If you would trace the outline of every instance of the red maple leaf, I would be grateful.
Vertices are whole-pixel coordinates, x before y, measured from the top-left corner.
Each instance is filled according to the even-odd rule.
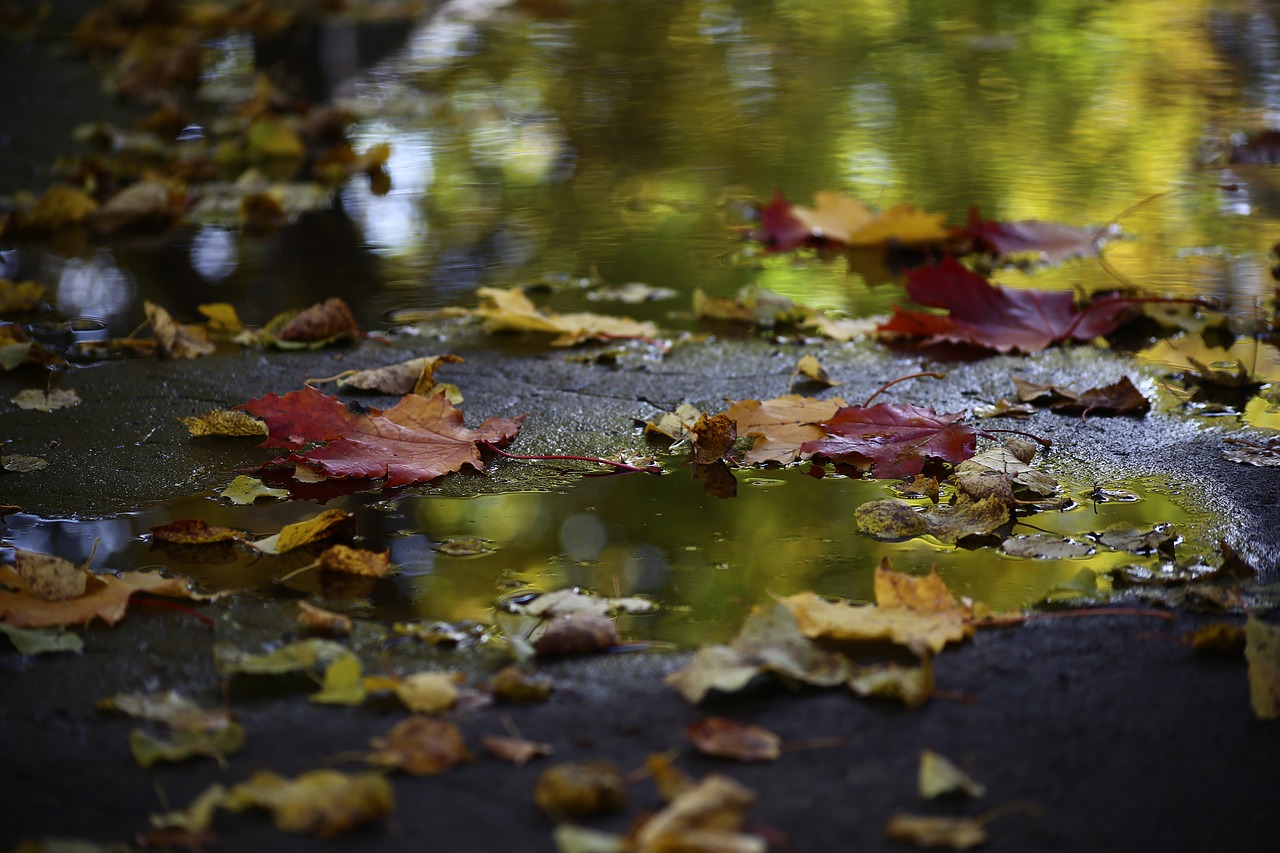
[[[873,472],[876,477],[886,479],[920,474],[929,461],[962,462],[975,454],[977,434],[970,426],[960,423],[965,413],[943,413],[909,404],[881,404],[871,406],[847,406],[839,409],[831,419],[820,426],[829,434],[824,438],[803,443],[800,452],[824,457],[833,461],[874,465]]]
[[[1028,353],[1040,351],[1055,343],[1071,340],[1086,340],[1113,332],[1133,316],[1132,300],[1109,298],[1099,300],[1082,310],[1076,305],[1073,293],[997,287],[966,268],[949,255],[937,266],[914,269],[908,273],[907,294],[918,304],[950,310],[947,317],[895,307],[893,317],[878,327],[878,331],[923,338],[923,344],[950,343],[966,344],[1007,352],[1014,349]]]
[[[971,207],[967,224],[961,233],[972,238],[978,248],[996,255],[1019,253],[1037,253],[1043,261],[1054,263],[1077,257],[1095,256],[1113,230],[1110,226],[1099,228],[1081,228],[1057,223],[1034,220],[1007,222],[984,221],[976,207]]]
[[[266,423],[269,434],[262,446],[300,448],[309,443],[323,443],[321,447],[266,462],[262,468],[298,462],[330,478],[386,478],[387,487],[430,481],[468,465],[479,470],[483,467],[477,443],[506,444],[516,436],[525,417],[488,419],[475,430],[465,427],[462,413],[440,394],[427,397],[409,394],[385,413],[377,409],[352,407],[309,386],[281,397],[271,394],[238,406]]]

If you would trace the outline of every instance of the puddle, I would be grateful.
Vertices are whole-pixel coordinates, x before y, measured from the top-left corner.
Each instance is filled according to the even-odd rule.
[[[866,501],[895,496],[890,482],[813,477],[799,470],[771,471],[767,480],[751,470],[738,471],[739,495],[727,501],[712,497],[683,469],[661,477],[638,476],[585,480],[571,489],[456,498],[412,494],[389,500],[365,495],[329,503],[356,512],[361,547],[390,550],[396,574],[381,582],[305,571],[280,584],[276,580],[314,560],[314,552],[260,558],[235,547],[183,550],[152,546],[146,532],[152,526],[187,517],[264,533],[315,514],[311,503],[232,508],[209,498],[194,498],[154,510],[97,521],[53,521],[19,515],[8,518],[11,544],[83,561],[100,538],[95,568],[165,568],[194,578],[215,589],[256,588],[268,596],[297,597],[315,594],[345,608],[364,602],[357,611],[378,620],[494,623],[496,602],[509,594],[576,586],[605,595],[643,595],[660,604],[655,614],[619,617],[625,635],[689,646],[733,636],[747,608],[770,597],[809,590],[854,600],[870,600],[873,569],[886,557],[897,570],[922,572],[935,563],[951,589],[1000,610],[1028,607],[1051,595],[1110,590],[1098,573],[1129,564],[1157,571],[1165,558],[1113,551],[1100,544],[1089,558],[1035,559],[1005,556],[994,547],[956,548],[925,538],[883,543],[856,532],[853,510]],[[1158,480],[1108,484],[1105,494],[1087,483],[1066,487],[1077,504],[1072,510],[1039,512],[1012,530],[1017,535],[1045,531],[1082,540],[1119,522],[1145,529],[1160,523],[1172,524],[1181,536],[1176,553],[1183,564],[1214,553],[1213,519],[1190,508],[1188,496]]]

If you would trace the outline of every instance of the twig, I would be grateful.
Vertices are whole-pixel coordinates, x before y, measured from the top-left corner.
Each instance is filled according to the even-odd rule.
[[[502,450],[492,443],[487,441],[479,441],[478,444],[503,457],[520,460],[533,461],[578,461],[603,465],[611,467],[621,472],[634,473],[645,473],[659,475],[663,473],[662,468],[655,464],[642,467],[630,465],[622,462],[595,457],[572,455],[532,455],[514,454]]]

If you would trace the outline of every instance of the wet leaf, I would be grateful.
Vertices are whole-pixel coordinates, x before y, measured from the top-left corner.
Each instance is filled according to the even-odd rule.
[[[959,817],[921,816],[898,813],[891,818],[886,830],[887,837],[894,841],[909,843],[921,847],[938,847],[962,850],[983,844],[989,839],[984,822],[978,819]]]
[[[483,320],[487,332],[538,332],[556,335],[550,345],[559,347],[570,346],[593,339],[604,340],[623,338],[653,339],[659,334],[653,323],[636,321],[625,317],[613,317],[584,312],[564,314],[540,311],[520,289],[504,290],[486,287],[477,288],[481,303],[474,313]]]
[[[1053,385],[1046,385],[1030,382],[1016,375],[1013,380],[1020,399],[1027,402],[1048,402],[1053,411],[1073,413],[1080,412],[1083,421],[1091,414],[1145,414],[1150,408],[1150,403],[1138,390],[1127,376],[1110,385],[1079,392]]]
[[[206,319],[206,328],[210,335],[219,338],[230,339],[243,331],[243,325],[234,307],[228,303],[208,303],[199,305],[197,309]]]
[[[280,675],[294,673],[316,674],[323,673],[321,689],[310,697],[312,701],[324,704],[358,704],[364,700],[364,689],[359,661],[347,647],[334,641],[320,638],[311,638],[287,644],[273,651],[261,654],[250,653],[223,641],[214,646],[214,660],[217,671],[224,676],[237,674],[258,675]]]
[[[1246,625],[1246,639],[1245,656],[1248,662],[1248,676],[1252,706],[1257,718],[1264,720],[1280,719],[1280,627],[1267,624],[1257,617],[1250,616]]]
[[[262,330],[262,336],[270,344],[283,349],[315,349],[355,338],[360,332],[353,313],[345,301],[336,296],[297,312],[287,312],[272,319]]]
[[[82,401],[74,389],[56,389],[49,391],[37,389],[24,389],[13,396],[10,401],[21,409],[50,412],[59,409],[77,405]]]
[[[441,541],[432,545],[433,550],[451,557],[463,557],[476,556],[494,551],[494,547],[490,541],[481,537],[453,537]]]
[[[385,414],[376,409],[356,413],[340,401],[309,387],[280,397],[271,394],[238,407],[265,420],[270,432],[265,447],[301,447],[308,442],[329,442],[323,447],[269,462],[264,467],[295,461],[326,477],[385,477],[387,487],[429,481],[467,466],[484,470],[476,442],[504,444],[516,437],[524,417],[489,419],[474,431],[463,426],[463,414],[440,395],[425,398],[409,394]]]
[[[390,783],[379,772],[350,775],[328,769],[305,772],[292,781],[267,770],[257,772],[248,780],[231,787],[221,805],[237,813],[253,806],[271,810],[276,828],[284,831],[312,834],[327,838],[343,834],[367,823],[389,816],[394,809],[394,795]]]
[[[921,338],[921,344],[958,343],[1007,352],[1015,350],[1033,354],[1061,341],[1084,341],[1113,332],[1136,313],[1123,299],[1100,299],[1084,310],[1077,307],[1073,293],[997,287],[964,267],[950,255],[938,265],[909,270],[907,290],[911,299],[922,305],[949,310],[949,315],[937,315],[895,307],[893,318],[879,327],[879,333]]]
[[[862,466],[871,465],[873,475],[881,480],[919,474],[929,462],[960,462],[972,456],[976,448],[977,438],[973,428],[960,422],[965,413],[938,413],[931,408],[923,408],[908,404],[878,404],[870,407],[845,406],[821,424],[825,437],[804,442],[799,449],[804,454]]]
[[[945,757],[931,750],[926,749],[921,752],[918,775],[918,788],[920,796],[926,799],[931,799],[945,794],[962,793],[973,798],[980,798],[985,795],[985,786],[979,783]]]
[[[1176,530],[1167,524],[1158,524],[1147,530],[1142,530],[1122,522],[1111,526],[1096,536],[1097,541],[1111,549],[1139,554],[1163,553],[1169,555],[1173,553],[1177,537]]]
[[[771,761],[780,757],[781,738],[767,729],[722,717],[710,717],[693,721],[685,727],[685,735],[700,752],[709,755],[746,761]]]
[[[664,413],[655,420],[645,424],[645,433],[647,437],[660,436],[672,442],[679,441],[687,437],[693,426],[703,414],[701,410],[689,403],[683,401],[673,413]]]
[[[811,593],[802,593],[780,599],[793,615],[799,632],[805,637],[841,641],[871,641],[886,640],[907,647],[917,654],[940,652],[947,643],[960,641],[971,635],[972,629],[966,622],[968,612],[954,598],[934,568],[926,577],[918,578],[891,571],[883,561],[875,572],[876,605],[859,606],[827,601]]]
[[[131,753],[140,766],[148,768],[160,762],[180,762],[195,757],[210,757],[216,759],[225,769],[226,763],[225,756],[242,748],[245,740],[244,730],[239,723],[229,722],[224,726],[216,729],[196,730],[178,729],[167,738],[150,733],[143,729],[133,729],[129,736]]]
[[[246,475],[238,475],[220,494],[232,503],[238,505],[251,505],[261,498],[280,499],[288,498],[289,494],[288,490],[284,489],[268,487],[260,480]],[[265,434],[265,424],[260,434]],[[253,419],[255,423],[262,423]]]
[[[435,356],[425,356],[382,367],[356,371],[349,371],[336,377],[340,389],[351,390],[375,391],[386,394],[403,395],[411,393],[428,396],[437,386],[433,373],[444,364],[465,362],[464,358],[450,354]],[[313,384],[331,380],[309,380]],[[461,401],[450,399],[455,404]]]
[[[213,784],[200,793],[185,810],[151,815],[150,819],[152,826],[158,829],[177,829],[193,832],[204,832],[212,826],[215,812],[221,806],[227,795],[227,789],[222,784]]]
[[[193,437],[208,436],[266,436],[268,432],[266,424],[262,421],[243,411],[215,410],[198,417],[178,418],[188,429]],[[242,478],[238,477],[237,482]]]
[[[168,597],[210,601],[220,596],[198,594],[191,591],[187,579],[167,578],[156,572],[124,572],[117,575],[85,573],[85,589],[83,595],[58,601],[51,601],[32,593],[16,570],[7,566],[0,566],[0,586],[15,587],[17,593],[0,589],[0,616],[7,625],[26,628],[39,628],[85,624],[98,617],[109,625],[114,625],[125,615],[130,597],[138,591]]]
[[[934,690],[934,676],[931,658],[927,654],[922,657],[920,667],[910,667],[893,664],[855,665],[847,683],[853,692],[863,698],[871,697],[889,699],[900,701],[909,709],[920,707],[930,698]]]
[[[144,307],[148,322],[165,355],[175,358],[192,358],[211,354],[216,351],[216,347],[209,339],[207,330],[202,326],[178,323],[165,309],[149,301],[144,301]]]
[[[692,853],[765,853],[769,845],[763,837],[743,832],[746,813],[754,804],[756,799],[754,792],[727,776],[712,774],[676,797],[662,810],[644,822],[634,834],[634,853],[664,853],[668,851],[688,851]]]
[[[631,848],[624,836],[580,826],[570,823],[559,823],[553,831],[553,839],[557,853],[629,853]]]
[[[45,469],[48,465],[47,459],[19,454],[4,454],[2,469],[14,473],[29,473]]]
[[[544,771],[538,779],[534,793],[536,804],[549,816],[557,820],[620,811],[627,806],[626,786],[616,766],[606,760],[586,760],[558,764]]]
[[[496,673],[489,683],[488,687],[495,701],[512,704],[531,704],[546,701],[555,686],[549,679],[531,677],[517,668],[508,666]]]
[[[304,627],[338,636],[347,636],[353,631],[353,624],[350,617],[311,604],[305,601],[298,601],[298,622]]]
[[[460,697],[458,686],[464,679],[458,672],[420,672],[401,677],[374,676],[364,680],[365,690],[372,691],[390,689],[407,709],[419,714],[434,714],[456,706]]]
[[[531,741],[523,738],[495,735],[487,735],[482,738],[482,744],[486,751],[494,757],[518,766],[523,766],[535,758],[549,756],[554,753],[554,747],[548,744]]]
[[[974,500],[990,496],[1007,496],[1007,499],[1038,501],[1053,497],[1059,491],[1059,484],[1050,477],[1031,467],[1029,463],[1034,457],[1037,445],[1021,439],[1011,439],[1001,446],[991,448],[959,464],[954,471],[953,480],[961,493]]]
[[[0,632],[6,636],[21,655],[34,655],[64,652],[79,653],[83,652],[83,640],[76,634],[60,630],[43,630],[20,628],[0,622]]]
[[[824,438],[825,431],[818,425],[831,419],[841,407],[847,404],[840,398],[821,400],[792,395],[764,401],[751,400],[734,402],[726,412],[735,422],[738,436],[754,436],[754,442],[743,458],[751,464],[770,462],[790,463],[799,460],[801,445]]]
[[[541,656],[561,656],[587,654],[606,649],[619,644],[621,640],[615,623],[609,617],[588,613],[557,615],[547,624],[546,628],[533,643],[534,650]]]
[[[149,528],[150,532],[155,539],[178,544],[207,544],[240,540],[246,535],[244,531],[209,524],[202,520],[193,518],[180,520]]]
[[[901,500],[893,499],[887,499],[861,503],[855,510],[855,523],[858,531],[874,538],[885,540],[907,539],[926,533],[929,526],[923,514],[916,511],[913,506]]]
[[[373,751],[366,759],[371,765],[386,769],[397,769],[409,774],[420,776],[441,774],[474,759],[455,724],[415,714],[392,727],[385,735],[372,738],[370,744]]]
[[[1228,460],[1260,467],[1280,467],[1280,436],[1274,436],[1263,442],[1254,442],[1242,439],[1228,438],[1227,441],[1233,445],[1232,449],[1227,449],[1222,451],[1223,458]]]
[[[885,321],[885,317],[845,318],[836,318],[821,312],[817,312],[810,317],[796,324],[803,328],[814,328],[825,337],[835,341],[844,343],[874,335],[878,326]]]
[[[297,548],[338,536],[349,536],[354,527],[354,514],[344,510],[333,509],[324,511],[310,519],[284,526],[279,533],[248,543],[254,548],[266,554],[282,554]]]
[[[91,574],[83,567],[79,567],[60,557],[19,548],[15,548],[15,570],[24,590],[31,595],[42,600],[54,602],[77,598],[84,595]]]
[[[28,213],[17,222],[16,233],[40,234],[57,232],[69,227],[81,225],[90,214],[98,208],[98,204],[93,198],[83,191],[67,185],[58,185],[47,190]]]
[[[896,499],[886,499],[862,504],[855,511],[855,521],[859,531],[878,539],[896,540],[909,538],[927,533],[942,542],[952,544],[969,536],[987,535],[1008,523],[1010,518],[1007,500],[992,496],[977,500],[962,499],[953,505],[935,504],[918,513],[909,503]]]
[[[720,459],[732,449],[737,438],[736,422],[728,415],[723,413],[713,416],[702,414],[690,430],[693,449],[692,459],[696,465],[709,465]]]
[[[108,234],[128,230],[166,230],[180,220],[187,207],[187,195],[185,187],[178,183],[144,179],[123,188],[95,210],[88,213],[84,221],[97,234]]]
[[[1040,559],[1071,559],[1087,557],[1095,553],[1095,548],[1088,543],[1051,534],[1020,535],[1006,539],[1001,547],[1006,554],[1017,557]]]
[[[390,549],[379,551],[355,548],[341,544],[334,544],[321,553],[318,558],[319,565],[323,570],[355,575],[379,578],[385,576],[390,566]]]

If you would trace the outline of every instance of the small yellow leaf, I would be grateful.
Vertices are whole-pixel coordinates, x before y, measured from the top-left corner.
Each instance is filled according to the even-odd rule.
[[[198,417],[178,418],[188,429],[192,436],[197,437],[210,435],[227,436],[266,436],[268,432],[265,423],[243,411],[223,410],[215,410]],[[237,482],[242,479],[249,479],[238,477]]]
[[[918,785],[920,796],[927,799],[954,792],[961,792],[973,798],[979,798],[985,795],[985,786],[979,783],[945,757],[931,750],[922,750],[920,757],[918,780]]]

